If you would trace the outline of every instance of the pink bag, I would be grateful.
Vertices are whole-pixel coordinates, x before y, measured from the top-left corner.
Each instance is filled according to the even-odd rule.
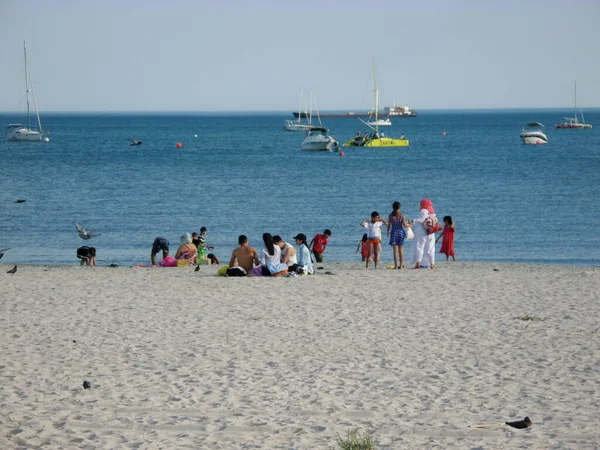
[[[160,266],[163,267],[176,267],[177,265],[177,260],[174,258],[170,256],[165,257],[160,263]]]

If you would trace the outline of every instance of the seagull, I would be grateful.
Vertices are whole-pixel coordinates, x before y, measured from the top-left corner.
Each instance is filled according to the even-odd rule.
[[[130,147],[131,146],[138,146],[142,144],[142,141],[139,141],[135,139],[129,139],[129,141],[131,141]]]
[[[17,271],[17,266],[16,264],[13,268],[13,269],[7,271],[7,273],[11,274],[15,274]]]
[[[0,259],[4,256],[4,252],[8,250],[10,250],[10,248],[4,248],[6,249],[1,249],[0,252]]]
[[[96,234],[89,231],[84,228],[79,224],[75,221],[75,225],[80,237],[85,240],[87,240],[91,238],[92,237],[99,236],[99,234]]]
[[[27,201],[24,199],[18,199],[14,202],[16,203],[20,203],[18,204],[23,203]]]

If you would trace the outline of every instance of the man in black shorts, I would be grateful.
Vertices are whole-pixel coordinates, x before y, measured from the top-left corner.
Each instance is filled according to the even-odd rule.
[[[95,266],[96,264],[95,258],[96,254],[96,248],[92,247],[83,246],[77,249],[77,258],[81,259],[81,265],[90,265]]]
[[[152,265],[156,265],[156,256],[162,249],[163,255],[163,259],[169,255],[169,241],[164,237],[157,237],[154,241],[152,246],[151,259]]]

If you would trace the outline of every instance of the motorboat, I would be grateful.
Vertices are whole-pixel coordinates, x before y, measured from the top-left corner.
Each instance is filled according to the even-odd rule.
[[[563,117],[563,122],[554,126],[558,129],[591,129],[592,125],[585,122],[582,109],[580,110],[581,114],[581,122],[579,122],[577,114],[577,97],[576,80],[574,83],[574,117]]]
[[[520,135],[522,140],[523,144],[533,144],[538,145],[543,144],[547,144],[548,140],[547,136],[543,133],[542,128],[544,128],[543,124],[537,122],[527,123],[527,129],[523,129]]]
[[[368,120],[367,125],[372,126],[391,126],[392,124],[390,118],[380,118],[376,121],[369,121]]]
[[[332,136],[328,135],[328,131],[326,128],[314,126],[305,132],[305,138],[300,148],[304,151],[332,151],[333,147],[337,147],[338,143]]]
[[[38,109],[34,90],[30,78],[27,67],[27,53],[26,44],[24,40],[25,81],[26,89],[27,124],[10,124],[5,127],[5,131],[8,141],[29,141],[48,142],[49,138],[44,136]],[[37,129],[31,125],[31,120],[29,94],[31,88],[37,120]]]

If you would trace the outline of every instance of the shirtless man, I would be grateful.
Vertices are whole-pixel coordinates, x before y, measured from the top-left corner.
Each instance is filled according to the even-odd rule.
[[[242,267],[248,273],[250,273],[254,267],[260,265],[257,253],[255,248],[248,246],[248,238],[244,235],[240,235],[238,239],[239,247],[233,250],[229,263],[229,267],[233,269],[236,265]]]

